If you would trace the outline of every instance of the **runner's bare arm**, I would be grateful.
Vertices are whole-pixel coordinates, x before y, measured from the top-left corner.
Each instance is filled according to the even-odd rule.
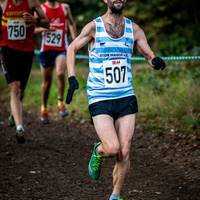
[[[3,14],[2,11],[1,5],[0,7],[0,34],[1,32],[1,27],[2,15]]]
[[[67,50],[67,61],[68,77],[73,76],[75,76],[75,56],[77,51],[84,46],[93,40],[95,35],[95,22],[91,21],[93,22],[88,23],[82,30],[79,36],[74,40],[73,41],[69,46]]]
[[[35,34],[47,31],[51,28],[49,26],[49,29],[43,27],[37,26],[35,26],[34,32]],[[34,13],[35,18],[39,17],[38,16],[36,12],[34,12]],[[41,4],[41,7],[45,14],[46,16],[45,10]]]
[[[34,32],[35,34],[43,32],[50,30],[49,29],[41,27],[35,27]]]
[[[141,55],[145,57],[149,64],[152,66],[152,62],[151,62],[154,57],[155,57],[154,53],[151,49],[148,43],[144,32],[137,24],[133,23],[134,36],[135,40],[136,48]]]
[[[7,3],[8,0],[0,0],[0,5],[2,10],[2,14],[3,16],[3,12]]]
[[[33,21],[35,21],[35,24],[42,27],[47,28],[49,28],[49,21],[44,12],[41,6],[40,5],[39,0],[29,0],[29,2],[30,8],[34,9],[32,10],[36,12],[37,16],[37,17],[36,19],[34,16]]]
[[[7,0],[0,0],[0,4],[2,8],[2,4],[5,3],[6,3]]]
[[[72,40],[74,40],[76,37],[77,32],[75,23],[74,22],[72,15],[71,10],[68,4],[63,4],[63,5],[67,12],[67,16],[66,17],[68,21],[69,30],[71,35]]]

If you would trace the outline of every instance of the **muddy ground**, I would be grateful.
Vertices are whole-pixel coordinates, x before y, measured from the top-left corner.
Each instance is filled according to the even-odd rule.
[[[34,111],[25,112],[26,135],[27,141],[25,144],[17,144],[15,138],[15,129],[8,127],[6,119],[8,115],[4,104],[1,104],[0,111],[0,200],[107,200],[112,188],[112,171],[114,159],[106,159],[103,165],[101,178],[97,181],[93,181],[88,177],[87,166],[91,151],[94,143],[97,139],[92,125],[86,120],[69,117],[63,120],[58,118],[53,119],[50,125],[41,125],[38,114]],[[128,175],[123,190],[123,197],[127,200],[200,200],[200,137],[192,135],[188,136],[184,136],[179,133],[166,131],[161,133],[154,133],[146,131],[138,122],[131,151],[131,169]]]

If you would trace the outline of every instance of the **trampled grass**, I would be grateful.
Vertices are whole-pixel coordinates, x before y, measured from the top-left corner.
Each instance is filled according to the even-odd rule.
[[[135,92],[138,99],[139,110],[138,119],[146,128],[157,130],[171,130],[189,134],[190,132],[197,133],[200,127],[200,105],[199,101],[200,97],[200,67],[197,65],[188,67],[187,63],[181,62],[170,62],[164,71],[156,71],[147,66],[142,63],[135,63],[133,69],[134,82]],[[80,87],[78,91],[76,91],[72,102],[68,107],[70,112],[80,117],[89,118],[86,91],[86,81],[88,72],[88,68],[85,61],[79,61],[77,65],[77,75]],[[26,91],[26,95],[24,101],[25,109],[35,109],[40,110],[41,96],[41,78],[39,66],[35,64],[33,68],[29,82]],[[51,90],[49,101],[49,107],[52,112],[56,110],[57,95],[56,78],[54,73],[54,79]],[[0,75],[1,94],[1,99],[8,99],[8,91],[3,76]]]

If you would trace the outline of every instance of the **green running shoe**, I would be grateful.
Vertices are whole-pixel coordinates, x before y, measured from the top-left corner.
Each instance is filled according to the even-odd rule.
[[[96,154],[96,151],[97,147],[102,143],[100,142],[96,143],[95,143],[94,147],[89,163],[88,167],[89,175],[93,180],[97,180],[99,178],[101,170],[101,166],[103,161],[103,156],[101,155]]]
[[[15,123],[14,118],[12,114],[10,114],[8,118],[8,126],[10,127],[14,127],[15,125]]]

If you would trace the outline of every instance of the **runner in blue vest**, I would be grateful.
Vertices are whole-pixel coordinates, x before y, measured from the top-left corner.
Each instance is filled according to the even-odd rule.
[[[146,59],[152,68],[159,70],[165,68],[165,62],[160,58],[155,56],[148,44],[146,37],[142,29],[136,24],[129,19],[123,16],[122,11],[127,0],[104,0],[107,6],[107,12],[102,16],[97,18],[86,25],[80,34],[71,44],[68,48],[67,60],[69,87],[66,102],[70,103],[75,89],[78,89],[78,83],[76,79],[75,68],[75,55],[78,49],[89,43],[89,73],[87,83],[87,92],[89,103],[89,110],[93,120],[95,129],[100,140],[94,147],[88,167],[90,177],[95,180],[99,178],[101,169],[102,162],[105,157],[115,156],[117,158],[113,173],[113,190],[109,200],[122,200],[122,197],[120,196],[123,183],[130,166],[130,149],[135,127],[135,113],[138,113],[137,100],[134,91],[132,81],[131,57],[133,52],[133,48],[137,49]]]

